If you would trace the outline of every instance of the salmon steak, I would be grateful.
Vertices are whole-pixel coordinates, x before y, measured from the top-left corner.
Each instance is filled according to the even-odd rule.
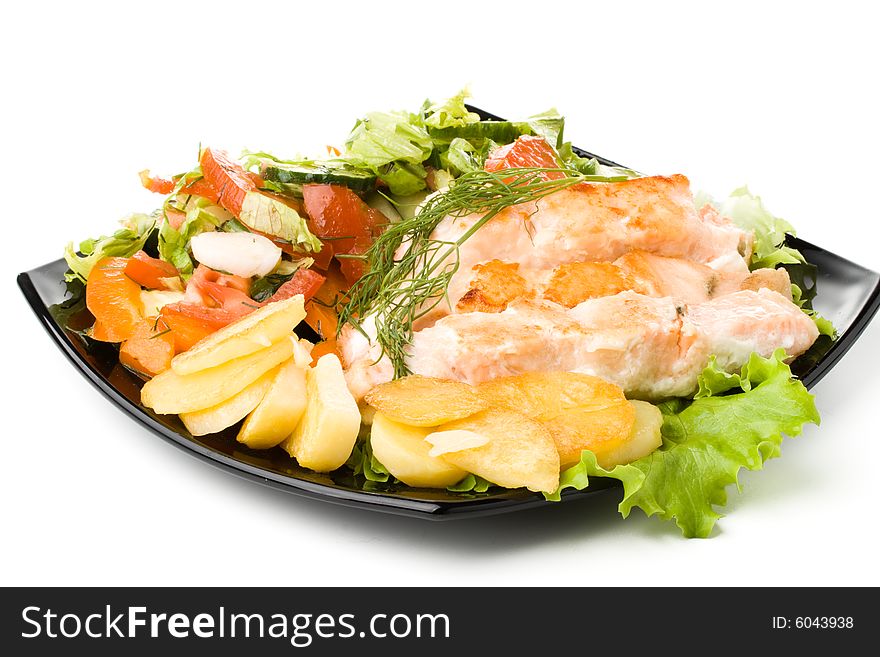
[[[792,302],[790,281],[784,269],[748,270],[754,236],[718,213],[712,205],[696,208],[687,178],[681,175],[636,178],[620,182],[591,183],[582,182],[532,202],[511,206],[496,214],[458,247],[458,266],[450,280],[445,298],[413,324],[413,338],[407,349],[406,366],[412,373],[476,384],[495,378],[527,372],[566,371],[596,375],[621,386],[629,397],[651,400],[694,394],[699,375],[712,355],[728,372],[740,368],[754,351],[767,358],[780,346],[791,359],[806,351],[819,336],[815,323]],[[393,368],[375,339],[375,318],[365,317],[359,330],[346,325],[338,340],[350,389],[358,399],[374,386],[393,378]],[[455,242],[481,219],[481,215],[447,216],[433,229],[432,240]]]

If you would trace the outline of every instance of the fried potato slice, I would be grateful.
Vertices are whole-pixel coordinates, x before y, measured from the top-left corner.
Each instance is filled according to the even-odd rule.
[[[181,376],[173,370],[167,370],[147,382],[141,390],[141,400],[144,405],[161,414],[189,413],[209,408],[225,401],[292,356],[294,349],[294,338],[285,338],[271,346],[211,368]]]
[[[601,454],[614,449],[628,439],[633,425],[635,412],[619,387],[600,378],[588,375],[568,372],[535,372],[500,378],[480,384],[477,388],[478,395],[488,404],[512,409],[542,423],[552,436],[559,454],[562,467],[577,463],[584,448],[593,450],[601,461]]]
[[[360,414],[356,401],[346,385],[340,361],[335,354],[326,354],[319,359],[315,367],[308,369],[306,375],[306,408],[299,423],[290,435],[281,445],[303,467],[319,472],[329,472],[343,465],[351,454],[360,428]]]
[[[271,384],[264,396],[246,419],[237,436],[238,441],[254,449],[268,449],[279,444],[293,432],[300,420],[307,406],[306,389],[306,368],[299,365],[294,357],[282,364],[274,374]]]
[[[633,427],[627,440],[612,449],[606,451],[601,457],[597,453],[597,461],[600,466],[606,469],[610,469],[616,465],[625,464],[646,456],[661,446],[662,442],[661,429],[663,418],[659,408],[647,402],[634,400],[629,402],[635,413]]]
[[[392,420],[413,426],[428,427],[437,426],[455,420],[464,418],[487,408],[488,404],[480,399],[473,387],[461,382],[415,375],[411,375],[374,387],[365,397],[366,402]]]
[[[371,428],[370,440],[374,455],[392,475],[409,486],[429,488],[444,488],[460,481],[467,475],[466,471],[442,459],[428,455],[432,445],[424,439],[433,429],[429,428],[415,427],[395,422],[378,411],[374,416]]]
[[[190,349],[176,356],[171,363],[172,370],[179,375],[186,375],[217,366],[230,360],[254,353],[271,345],[290,335],[295,327],[306,316],[302,295],[296,295],[288,299],[270,303],[237,321],[222,328],[197,343]]]
[[[212,407],[203,410],[180,414],[180,418],[193,437],[219,432],[233,425],[245,417],[259,405],[270,389],[278,369],[271,370],[228,399]]]
[[[552,437],[540,423],[512,410],[497,408],[490,408],[466,418],[454,421],[438,427],[438,432],[463,430],[485,436],[489,441],[482,446],[442,454],[441,459],[503,487],[512,488],[526,487],[530,490],[552,492],[558,487],[560,466],[559,457]],[[425,439],[431,443],[430,434]]]

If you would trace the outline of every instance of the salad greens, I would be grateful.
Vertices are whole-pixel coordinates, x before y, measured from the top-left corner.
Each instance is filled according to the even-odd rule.
[[[65,275],[65,281],[69,282],[77,279],[85,283],[93,267],[97,262],[106,257],[129,257],[143,248],[157,222],[157,217],[153,215],[139,214],[131,214],[120,222],[124,226],[111,235],[88,239],[81,242],[77,252],[72,243],[68,243],[64,252],[65,259],[69,267],[69,271]]]
[[[557,501],[566,488],[582,489],[588,486],[590,475],[617,478],[624,484],[624,495],[618,509],[625,518],[634,508],[640,508],[649,516],[656,514],[664,520],[674,520],[686,537],[708,537],[720,515],[714,507],[727,504],[726,485],[737,484],[739,469],[760,470],[767,459],[779,456],[783,433],[793,437],[800,434],[805,423],[819,424],[820,418],[811,395],[801,382],[793,379],[790,368],[784,363],[785,352],[780,349],[767,359],[754,354],[739,374],[728,374],[718,369],[714,359],[701,374],[697,398],[692,401],[679,400],[660,406],[665,418],[662,427],[663,446],[647,457],[606,470],[597,465],[595,457],[589,450],[582,453],[581,462],[562,473],[558,490],[546,498]]]

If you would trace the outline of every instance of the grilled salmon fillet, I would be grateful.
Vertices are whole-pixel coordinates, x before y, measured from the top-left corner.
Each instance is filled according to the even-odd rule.
[[[690,395],[695,391],[697,378],[712,354],[717,355],[719,365],[731,371],[744,365],[753,351],[767,357],[780,346],[793,358],[807,350],[819,335],[814,322],[781,294],[764,288],[758,291],[742,290],[696,305],[679,305],[670,297],[655,298],[628,291],[611,296],[590,299],[568,310],[547,304],[516,302],[501,313],[472,313],[448,315],[433,326],[416,333],[407,363],[413,373],[460,380],[473,384],[499,377],[534,371],[571,371],[594,375],[620,385],[628,396],[647,399]]]
[[[698,211],[695,207],[688,180],[684,175],[637,178],[617,183],[581,183],[533,202],[507,208],[489,221],[462,244],[459,250],[459,267],[447,290],[451,306],[442,303],[422,325],[428,325],[438,317],[449,313],[470,287],[475,266],[494,260],[517,264],[525,270],[551,270],[561,264],[583,262],[611,262],[630,251],[639,250],[663,256],[685,259],[708,266],[717,271],[746,270],[746,255],[751,252],[752,234],[741,229],[708,206]],[[462,217],[446,217],[433,231],[431,239],[454,242],[480,219],[479,214]]]
[[[407,351],[407,366],[413,373],[476,383],[531,371],[570,371],[594,375],[620,385],[628,396],[652,400],[693,394],[698,377],[712,354],[729,372],[743,365],[753,351],[767,357],[780,346],[793,358],[807,350],[819,335],[815,323],[791,302],[790,282],[785,270],[747,270],[753,237],[708,206],[697,212],[685,176],[637,178],[619,183],[582,183],[527,204],[511,207],[495,216],[460,246],[459,266],[450,283],[445,301],[414,325],[413,340]],[[372,387],[393,377],[393,368],[375,341],[375,326],[368,316],[361,325],[366,335],[347,325],[338,340],[350,389],[359,399]],[[432,239],[454,242],[480,219],[475,215],[460,218],[446,217],[433,232]]]

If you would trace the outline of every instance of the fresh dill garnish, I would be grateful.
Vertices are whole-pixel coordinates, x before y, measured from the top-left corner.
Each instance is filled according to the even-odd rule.
[[[405,361],[407,346],[412,343],[414,322],[428,313],[444,300],[449,282],[459,267],[459,247],[485,224],[508,207],[535,201],[553,193],[583,182],[615,182],[626,180],[627,176],[603,176],[582,174],[575,170],[556,168],[514,168],[496,172],[476,171],[465,173],[454,181],[447,190],[429,197],[414,217],[391,225],[371,246],[364,255],[368,263],[368,270],[350,289],[348,303],[341,309],[339,327],[349,322],[366,336],[360,321],[371,315],[375,321],[377,342],[394,367],[395,378],[410,374]],[[482,215],[456,241],[443,241],[430,238],[434,230],[445,217],[461,218],[469,215]],[[546,173],[564,173],[566,177],[546,179]]]

